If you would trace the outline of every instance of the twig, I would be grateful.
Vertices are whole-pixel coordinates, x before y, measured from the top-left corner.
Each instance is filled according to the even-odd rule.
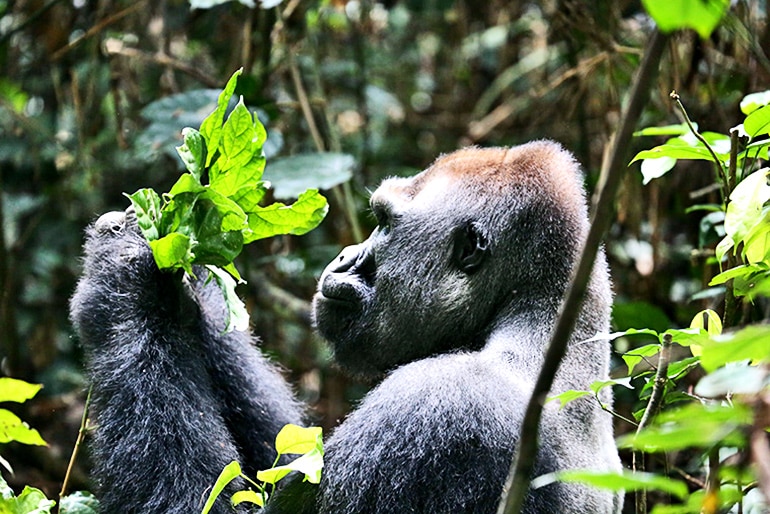
[[[560,310],[559,318],[554,328],[541,371],[526,409],[517,446],[498,510],[499,514],[516,514],[520,512],[527,494],[537,452],[538,427],[542,413],[544,399],[550,389],[563,356],[578,314],[600,243],[612,220],[611,213],[621,177],[626,169],[627,152],[634,128],[646,102],[649,89],[657,72],[659,63],[667,40],[666,36],[655,30],[648,41],[641,64],[634,78],[618,131],[610,142],[610,148],[603,162],[599,185],[593,199],[593,213],[591,226]]]
[[[99,33],[107,27],[113,24],[142,7],[144,7],[145,1],[140,1],[108,17],[98,23],[92,27],[82,35],[78,37],[53,53],[51,57],[52,62],[58,60],[71,50],[80,45],[81,43]]]
[[[662,400],[668,378],[668,367],[670,360],[672,337],[670,334],[664,334],[660,352],[659,353],[657,370],[653,382],[653,387],[651,395],[636,431],[637,435],[648,425],[653,416],[657,413]],[[647,510],[646,490],[641,489],[636,491],[635,502],[636,500],[636,514],[646,514]],[[635,472],[639,472],[644,471],[644,458],[641,452],[635,451],[632,456],[632,467]]]
[[[35,22],[52,7],[56,4],[61,2],[64,0],[51,0],[31,15],[24,21],[4,34],[0,39],[0,46],[5,45],[10,40],[13,35],[22,31]]]
[[[71,455],[62,485],[59,495],[59,505],[61,505],[61,501],[65,494],[73,467],[87,429],[87,417],[90,404],[91,395],[93,387],[91,386],[88,391],[85,403],[77,438]]]
[[[717,169],[717,174],[723,185],[721,190],[724,202],[729,196],[729,186],[727,177],[721,161],[718,157],[713,149],[702,135],[700,134],[691,121],[683,105],[677,92],[675,90],[670,93],[670,97],[676,102],[677,106],[682,114],[687,125],[691,132],[706,148],[710,154]]]
[[[208,87],[213,88],[221,88],[220,80],[210,77],[193,66],[163,53],[158,53],[152,54],[135,48],[123,46],[122,42],[116,42],[109,41],[105,46],[105,52],[109,55],[116,55],[131,58],[136,58],[155,63],[161,66],[170,67],[186,74],[192,77]]]

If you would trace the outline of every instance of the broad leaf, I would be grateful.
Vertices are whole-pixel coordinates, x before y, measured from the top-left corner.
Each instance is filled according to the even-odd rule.
[[[200,514],[208,514],[213,506],[216,500],[225,488],[234,480],[242,474],[241,465],[236,461],[231,461],[222,471],[216,481]]]
[[[0,402],[11,402],[22,403],[34,397],[42,388],[42,384],[32,384],[25,381],[7,377],[0,377]]]
[[[766,105],[770,104],[770,90],[766,90],[766,91],[754,93],[747,95],[740,101],[740,108],[743,113],[747,115]]]
[[[13,441],[28,445],[47,446],[47,443],[43,440],[38,431],[30,427],[17,416],[13,413],[5,409],[0,409],[0,444],[11,442]]]
[[[757,136],[761,136],[770,133],[770,105],[766,105],[750,113],[743,123],[744,129],[748,136],[753,139]]]
[[[263,178],[273,184],[274,196],[278,199],[296,198],[308,189],[318,189],[327,190],[351,180],[356,161],[351,155],[339,153],[315,153],[313,154],[300,154],[278,159],[272,160],[266,170]]]
[[[279,234],[303,235],[316,227],[324,218],[328,210],[328,205],[325,198],[319,194],[317,190],[308,190],[300,196],[294,204],[287,206],[281,203],[276,203],[266,207],[260,207],[249,213],[248,222],[251,233],[245,238],[244,243],[273,236]]]
[[[729,0],[643,0],[642,3],[647,11],[654,20],[662,32],[667,33],[682,29],[690,28],[695,30],[702,39],[708,39],[721,20],[729,5]]]
[[[322,449],[322,427],[302,427],[292,424],[286,424],[279,432],[276,437],[275,446],[277,452],[281,454],[302,454],[307,453],[314,449]]]
[[[222,127],[225,113],[236,86],[238,77],[242,74],[243,69],[238,69],[231,77],[228,81],[224,89],[219,95],[216,109],[201,123],[200,130],[201,135],[205,138],[207,146],[206,166],[210,165],[213,158],[219,149],[222,136]]]

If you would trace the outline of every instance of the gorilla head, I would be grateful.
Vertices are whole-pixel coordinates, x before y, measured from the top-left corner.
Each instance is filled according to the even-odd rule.
[[[378,375],[404,363],[456,349],[478,350],[493,331],[526,310],[538,314],[555,311],[567,283],[572,263],[587,229],[585,202],[577,166],[571,155],[555,143],[540,141],[512,148],[468,148],[439,158],[430,168],[411,178],[390,178],[372,194],[371,206],[379,225],[364,243],[346,248],[323,272],[314,301],[315,322],[322,336],[333,345],[337,361],[350,372],[365,375]]]

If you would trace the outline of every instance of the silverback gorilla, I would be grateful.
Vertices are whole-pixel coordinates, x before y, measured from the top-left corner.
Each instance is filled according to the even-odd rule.
[[[343,514],[351,513],[494,513],[516,444],[522,418],[574,263],[589,226],[580,172],[571,155],[553,142],[539,141],[512,148],[464,149],[442,157],[416,177],[386,179],[370,198],[379,226],[365,242],[345,249],[324,271],[313,303],[316,329],[332,346],[338,363],[353,375],[385,377],[326,441],[326,465],[320,486],[308,485],[296,476],[274,495],[267,512]],[[196,513],[223,466],[237,458],[248,473],[272,466],[274,436],[285,423],[302,423],[303,409],[274,367],[261,355],[246,332],[223,333],[225,309],[219,289],[201,279],[180,278],[159,271],[131,213],[106,213],[89,229],[85,246],[84,272],[71,303],[71,317],[87,353],[97,428],[93,444],[94,472],[104,513]],[[618,470],[620,466],[613,439],[611,419],[594,401],[576,401],[561,410],[547,403],[539,433],[540,447],[535,475],[566,469]],[[555,382],[554,392],[582,388],[607,377],[609,349],[607,341],[580,342],[608,329],[611,295],[606,263],[599,255],[567,354]],[[620,496],[577,485],[555,483],[529,492],[525,513],[608,513],[620,511]],[[214,509],[217,514],[234,511],[223,494]]]

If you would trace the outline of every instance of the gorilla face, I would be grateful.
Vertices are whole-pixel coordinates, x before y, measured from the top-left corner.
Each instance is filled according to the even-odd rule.
[[[471,345],[481,338],[474,338],[492,303],[493,293],[483,300],[477,290],[483,288],[482,270],[490,246],[481,226],[474,222],[458,199],[450,200],[457,208],[446,213],[453,180],[436,177],[430,180],[431,188],[425,188],[427,171],[411,179],[388,179],[372,195],[371,206],[379,225],[368,239],[361,244],[345,248],[323,273],[314,300],[314,317],[319,333],[333,345],[337,361],[350,372],[365,375],[378,375],[397,365],[437,353]]]
[[[372,194],[371,205],[379,226],[364,243],[346,248],[323,272],[314,301],[314,319],[320,334],[332,344],[337,361],[351,373],[376,376],[396,366],[438,353],[461,349],[474,350],[483,346],[485,338],[512,312],[552,310],[557,308],[571,269],[571,259],[586,228],[584,197],[574,192],[583,189],[574,159],[554,143],[535,142],[513,148],[465,149],[439,158],[430,168],[411,178],[388,179]]]

